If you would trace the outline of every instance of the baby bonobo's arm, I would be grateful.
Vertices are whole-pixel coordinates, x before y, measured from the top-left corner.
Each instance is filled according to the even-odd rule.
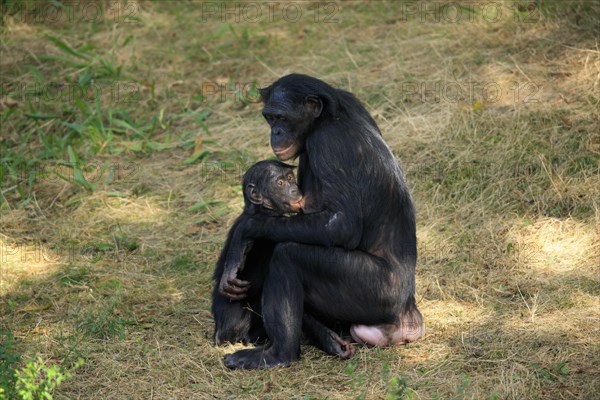
[[[234,226],[227,253],[225,259],[224,270],[219,285],[219,293],[233,301],[241,300],[245,298],[250,285],[249,281],[238,279],[237,274],[243,270],[246,256],[253,243],[252,240],[242,239],[242,230],[239,228],[246,216],[242,215]]]

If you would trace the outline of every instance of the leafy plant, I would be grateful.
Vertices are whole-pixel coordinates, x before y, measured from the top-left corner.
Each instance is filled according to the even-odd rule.
[[[462,381],[457,385],[456,390],[456,396],[452,399],[455,400],[459,400],[465,398],[466,394],[466,390],[469,386],[471,382],[471,380],[469,376],[465,374],[466,375],[463,375]]]
[[[407,378],[400,376],[395,375],[391,377],[391,372],[388,364],[387,363],[383,365],[382,375],[382,379],[386,382],[386,400],[397,400],[406,399],[408,400],[417,399],[418,397],[412,389],[408,387]]]
[[[366,398],[366,389],[364,385],[365,381],[365,377],[364,374],[357,372],[359,366],[353,361],[349,363],[347,368],[345,372],[349,376],[351,385],[354,393],[355,395],[356,393],[355,400],[362,400]]]
[[[14,390],[16,378],[15,375],[15,369],[21,358],[20,354],[16,351],[15,347],[16,343],[12,332],[8,331],[0,330],[0,399],[9,398],[15,394]]]
[[[39,357],[34,361],[27,362],[24,368],[17,370],[15,374],[16,382],[16,391],[21,400],[53,400],[52,392],[65,380],[72,376],[72,372],[82,366],[84,363],[83,359],[79,359],[71,368],[64,369],[57,365],[46,366],[42,359]]]

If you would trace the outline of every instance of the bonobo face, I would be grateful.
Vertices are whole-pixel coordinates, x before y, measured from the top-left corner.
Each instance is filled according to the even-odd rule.
[[[299,100],[295,100],[289,97],[284,89],[275,87],[277,88],[267,88],[261,93],[265,102],[263,113],[264,117],[271,128],[271,146],[276,156],[283,161],[292,159],[296,157],[304,151],[305,141],[307,137],[313,129],[313,121],[318,118],[322,110],[322,101],[316,96],[308,96]]]
[[[268,197],[270,197],[271,202],[274,211],[286,213],[289,212],[299,212],[303,205],[303,196],[297,185],[295,176],[291,168],[277,171],[271,171],[270,181],[268,187]]]
[[[260,179],[254,179],[254,182],[246,182],[245,187],[245,193],[251,203],[273,211],[279,214],[292,213],[296,213],[300,211],[304,204],[303,196],[297,185],[294,173],[293,168],[285,164],[274,161],[269,162],[269,164],[257,164],[250,169],[266,167],[263,171],[251,171],[254,176],[260,175]]]

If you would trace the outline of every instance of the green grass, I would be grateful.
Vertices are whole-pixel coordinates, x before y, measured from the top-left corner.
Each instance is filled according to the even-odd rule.
[[[83,5],[75,6],[72,20],[24,19],[20,10],[60,6],[59,1],[19,1],[2,2],[0,96],[0,384],[15,397],[19,372],[30,393],[52,393],[55,399],[239,398],[272,399],[517,399],[593,398],[600,391],[598,331],[600,291],[600,155],[598,78],[600,71],[597,26],[600,10],[594,1],[502,2],[502,16],[495,22],[484,20],[481,7],[460,3],[466,19],[457,23],[422,19],[414,12],[421,3],[392,1],[301,4],[303,17],[294,23],[282,17],[280,4],[271,17],[252,22],[210,16],[200,2],[98,2],[102,16],[92,20],[80,17]],[[228,371],[221,358],[239,347],[213,347],[210,308],[213,270],[227,232],[242,208],[241,175],[256,160],[272,157],[256,90],[289,72],[308,73],[350,91],[365,103],[404,169],[418,210],[419,263],[417,269],[417,302],[426,319],[427,335],[408,347],[385,349],[359,347],[350,361],[336,360],[310,346],[303,346],[301,361],[289,368],[264,371]],[[458,87],[475,89],[455,98],[443,91]],[[499,88],[499,95],[490,100],[482,87]],[[438,11],[448,3],[432,2]]]
[[[120,316],[122,305],[117,295],[112,295],[107,301],[103,301],[84,310],[79,313],[81,315],[76,322],[77,328],[83,332],[88,337],[105,340],[115,337],[121,340],[125,338],[127,322],[124,318]]]

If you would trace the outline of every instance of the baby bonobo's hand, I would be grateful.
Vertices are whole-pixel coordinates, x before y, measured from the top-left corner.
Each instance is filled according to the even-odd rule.
[[[232,267],[226,264],[225,268],[225,272],[222,276],[221,280],[219,284],[219,293],[233,301],[237,301],[246,298],[248,290],[251,284],[249,281],[245,281],[237,278],[238,267]]]

